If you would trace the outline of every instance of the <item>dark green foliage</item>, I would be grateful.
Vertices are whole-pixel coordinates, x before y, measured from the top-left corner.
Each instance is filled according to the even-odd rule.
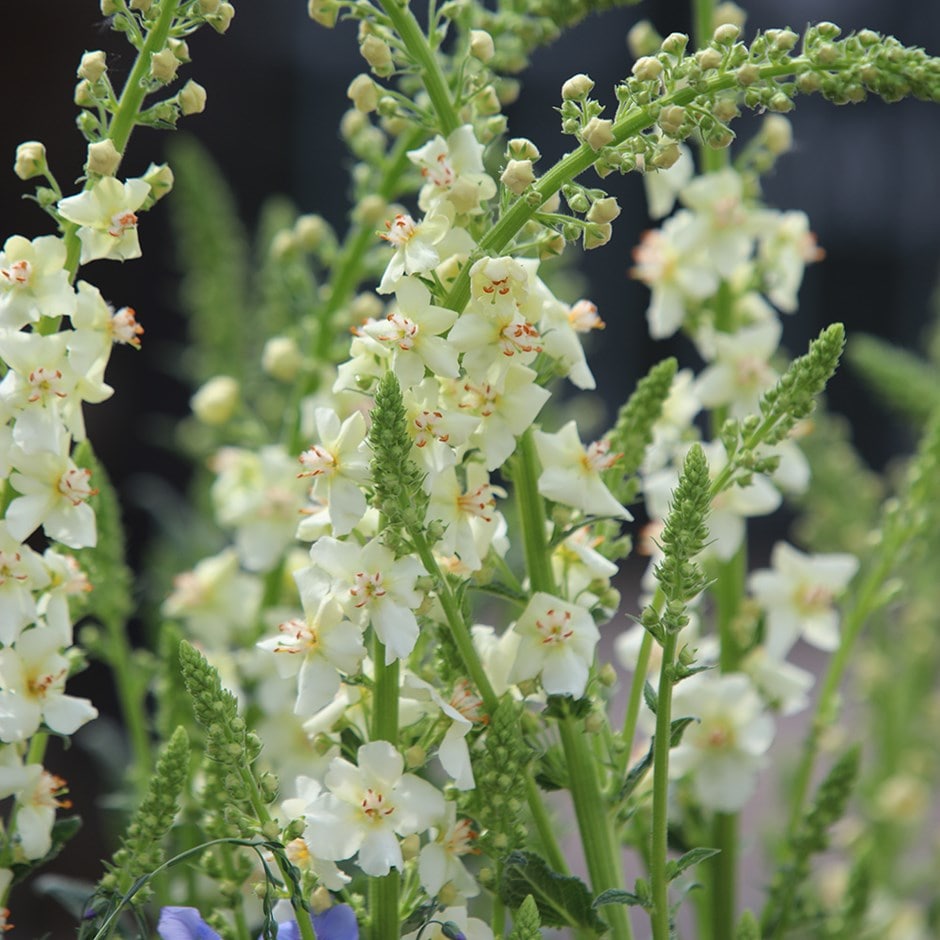
[[[509,936],[509,940],[540,940],[541,936],[539,910],[534,898],[529,894],[514,914],[513,923],[513,928]]]
[[[588,889],[580,879],[553,872],[542,858],[531,852],[511,852],[503,865],[503,876],[498,888],[500,897],[507,906],[513,909],[520,907],[528,897],[532,897],[537,905],[542,925],[558,927],[584,927],[600,932],[606,928],[594,909]]]

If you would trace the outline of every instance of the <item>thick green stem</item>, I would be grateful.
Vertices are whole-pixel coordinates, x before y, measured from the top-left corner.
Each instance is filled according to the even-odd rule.
[[[513,482],[523,539],[525,560],[532,590],[556,594],[545,524],[544,500],[538,490],[539,465],[531,427],[519,439],[514,463]]]
[[[450,92],[438,61],[415,17],[407,6],[403,6],[398,0],[380,0],[380,4],[412,57],[419,66],[420,77],[439,121],[441,130],[445,136],[460,126],[460,121],[452,101]]]
[[[650,876],[653,904],[651,915],[654,940],[670,940],[670,916],[666,867],[668,851],[668,781],[671,738],[671,717],[673,686],[673,666],[676,654],[677,634],[668,633],[663,643],[656,711],[656,726],[654,744],[653,783],[653,816],[651,837]]]
[[[597,774],[596,761],[589,745],[589,739],[582,722],[567,715],[557,722],[566,761],[570,790],[593,893],[596,895],[607,889],[623,887],[622,868],[612,836],[614,829],[608,816]],[[603,913],[610,927],[612,940],[628,940],[633,936],[626,907],[618,904],[605,906]]]
[[[569,874],[569,868],[566,860],[558,844],[550,817],[542,801],[538,787],[530,773],[526,778],[526,791],[527,801],[548,862],[554,871],[563,874]]]
[[[614,782],[619,788],[630,760],[643,696],[643,689],[645,684],[653,642],[651,634],[645,630],[642,640],[630,687],[621,738],[624,751],[618,766],[618,772]]]
[[[738,827],[739,813],[716,813],[713,822],[713,844],[720,852],[707,862],[710,884],[712,927],[712,935],[715,939],[733,936],[736,913]]]

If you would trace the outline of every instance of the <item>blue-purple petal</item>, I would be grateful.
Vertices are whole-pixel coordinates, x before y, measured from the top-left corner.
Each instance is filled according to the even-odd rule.
[[[221,940],[220,935],[208,926],[196,908],[188,907],[164,907],[161,912],[157,928],[157,932],[161,940]]]

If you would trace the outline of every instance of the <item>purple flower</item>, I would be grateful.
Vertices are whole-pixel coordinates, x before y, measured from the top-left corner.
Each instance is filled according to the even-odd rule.
[[[353,909],[348,905],[340,904],[329,908],[320,914],[310,916],[318,940],[358,940],[359,936],[358,926]],[[295,920],[278,924],[277,940],[301,940],[299,926]]]
[[[164,907],[161,912],[157,928],[158,935],[163,940],[221,940],[220,935],[210,928],[203,919],[196,908],[188,907]]]

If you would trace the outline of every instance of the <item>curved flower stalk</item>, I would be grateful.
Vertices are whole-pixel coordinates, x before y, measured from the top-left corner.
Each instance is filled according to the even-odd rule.
[[[97,471],[86,438],[83,405],[104,402],[114,391],[103,379],[114,344],[139,347],[142,330],[129,306],[116,311],[88,281],[75,281],[80,266],[99,259],[126,260],[139,257],[138,216],[171,189],[170,169],[152,165],[142,177],[121,179],[117,176],[130,133],[137,124],[172,126],[181,115],[200,111],[205,96],[196,83],[146,109],[145,98],[170,84],[186,55],[184,37],[208,21],[223,30],[232,8],[225,3],[210,14],[183,0],[167,0],[156,9],[130,11],[124,4],[114,8],[112,25],[125,33],[138,55],[122,91],[112,85],[105,52],[86,52],[78,69],[79,128],[88,143],[83,191],[65,196],[53,173],[41,143],[32,140],[18,147],[14,171],[22,180],[41,179],[34,198],[55,224],[59,233],[29,240],[17,234],[6,239],[0,256],[0,353],[5,373],[0,388],[3,511],[0,580],[2,598],[0,649],[0,757],[4,770],[3,793],[14,798],[0,844],[0,870],[24,873],[58,850],[76,827],[69,820],[56,820],[57,810],[68,808],[66,782],[42,767],[49,735],[68,737],[98,714],[91,701],[66,694],[67,678],[81,667],[81,654],[73,645],[73,625],[88,610],[110,633],[109,661],[114,665],[134,739],[141,776],[150,764],[150,744],[142,722],[143,684],[135,692],[125,628],[129,603],[115,599],[124,577],[123,559],[115,559],[108,570],[99,570],[104,560],[120,553],[121,545],[98,546],[99,536],[120,540],[108,493],[98,495],[107,482]],[[99,498],[106,521],[100,534],[95,513]],[[98,587],[100,600],[83,597]],[[2,901],[6,900],[10,879],[4,879]],[[96,577],[90,580],[81,567],[87,564]],[[29,546],[46,545],[43,555]]]

